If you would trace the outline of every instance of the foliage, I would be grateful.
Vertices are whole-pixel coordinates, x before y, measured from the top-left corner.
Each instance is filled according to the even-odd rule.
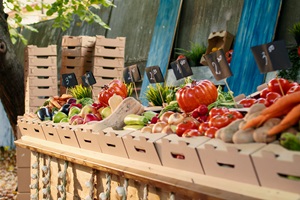
[[[177,51],[175,53],[179,55],[181,55],[181,54],[187,57],[187,58],[190,62],[191,67],[192,66],[196,66],[200,64],[200,61],[203,54],[205,54],[206,50],[206,47],[197,43],[190,42],[191,46],[190,45],[190,50],[188,50],[181,48],[176,48]]]
[[[300,37],[300,22],[296,23],[295,23],[291,29],[289,29],[289,32],[295,37]]]
[[[278,74],[278,76],[289,80],[292,81],[297,81],[297,79],[300,69],[300,58],[297,52],[298,47],[293,47],[289,52],[289,58],[292,64],[292,67],[290,69],[286,70],[280,70]]]
[[[69,89],[70,94],[75,98],[78,99],[86,98],[90,98],[94,97],[92,95],[92,88],[90,87],[85,87],[80,84],[78,85],[77,85]]]
[[[38,0],[27,1],[27,3],[23,3],[17,0],[7,0],[2,3],[4,7],[14,12],[14,15],[8,18],[8,26],[12,41],[14,44],[19,37],[26,46],[27,42],[26,40],[17,30],[17,28],[26,29],[36,32],[38,30],[30,26],[26,25],[22,23],[24,17],[23,12],[24,9],[28,12],[38,11],[43,9],[47,10],[46,14],[48,17],[53,16],[57,16],[54,20],[53,27],[58,28],[65,30],[69,27],[73,19],[73,15],[78,15],[81,21],[85,21],[89,23],[96,23],[107,29],[110,29],[108,25],[102,21],[102,19],[90,9],[92,7],[99,10],[103,4],[104,7],[115,6],[110,0],[83,0],[79,1],[75,0],[56,0],[53,4],[48,4],[44,3],[40,4]],[[33,5],[35,6],[30,6],[30,4]]]
[[[158,83],[153,86],[151,83],[148,87],[148,89],[146,92],[146,98],[148,101],[149,102],[153,104],[153,106],[163,106],[163,103],[167,103],[168,104],[176,98],[175,95],[176,92],[174,87],[166,86],[165,86]],[[163,102],[162,100],[163,97]]]

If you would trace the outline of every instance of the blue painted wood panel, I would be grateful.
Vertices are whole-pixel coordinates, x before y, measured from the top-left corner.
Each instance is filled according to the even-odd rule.
[[[172,48],[176,30],[176,28],[182,3],[182,0],[160,0],[158,11],[155,24],[154,31],[151,42],[147,61],[146,66],[147,67],[158,65],[161,69],[163,75],[166,75],[169,63],[169,60]],[[148,105],[148,102],[145,97],[145,93],[149,84],[150,84],[148,79],[146,73],[144,73],[144,77],[141,89],[140,95],[140,99],[143,105]]]
[[[282,0],[244,0],[244,3],[240,21],[234,44],[234,52],[231,63],[231,69],[233,73],[233,76],[227,79],[230,88],[234,93],[235,96],[243,93],[248,95],[256,91],[257,86],[264,82],[264,74],[261,74],[255,62],[254,57],[252,53],[250,47],[271,42],[274,36],[276,28],[279,13],[281,6]]]

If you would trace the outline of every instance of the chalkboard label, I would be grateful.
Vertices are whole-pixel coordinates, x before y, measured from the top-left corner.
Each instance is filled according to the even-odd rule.
[[[289,59],[288,52],[286,48],[285,44],[283,40],[278,40],[280,41],[276,41],[269,43],[257,46],[251,47],[251,50],[254,56],[256,62],[261,73],[265,73],[274,71],[278,70],[287,69],[291,67],[292,65]]]
[[[164,78],[162,74],[161,70],[159,66],[150,66],[145,68],[148,79],[150,83],[160,83],[164,82]]]
[[[62,85],[67,88],[76,86],[77,85],[78,85],[77,79],[75,75],[75,73],[72,73],[68,74],[62,74]]]
[[[81,77],[83,85],[84,86],[86,87],[94,85],[96,82],[95,78],[92,72],[90,72],[90,71],[86,73]]]
[[[129,66],[124,69],[123,74],[124,81],[127,83],[136,82],[141,81],[141,77],[140,72],[138,66],[139,65],[131,65],[133,66]]]
[[[214,78],[218,81],[229,77],[232,76],[232,72],[231,71],[228,63],[226,59],[225,54],[223,49],[221,49],[219,50],[214,52],[206,55],[204,57],[211,71],[214,76]]]
[[[190,66],[189,66],[188,62],[186,58],[182,58],[180,59],[179,59],[171,63],[171,67],[172,67],[174,73],[177,80],[193,75],[193,73]]]

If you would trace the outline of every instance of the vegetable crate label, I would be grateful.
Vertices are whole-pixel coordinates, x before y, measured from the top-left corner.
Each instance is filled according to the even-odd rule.
[[[183,59],[179,59],[171,63],[171,66],[175,75],[177,80],[193,75],[193,73],[190,66],[189,66],[188,62],[186,58],[181,58]]]
[[[221,49],[217,51],[206,55],[204,57],[212,73],[217,81],[227,78],[233,75],[232,74],[232,73],[229,66],[225,56],[224,50],[222,49]]]
[[[123,74],[124,81],[127,83],[136,82],[141,81],[141,77],[140,72],[138,67],[139,66],[135,64],[135,65],[128,66],[128,67],[124,69]]]
[[[71,87],[75,87],[73,86],[78,85],[77,79],[75,75],[75,73],[72,73],[68,74],[62,74],[62,84],[63,86],[68,88]]]
[[[164,78],[162,74],[161,70],[159,66],[150,66],[152,67],[148,67],[145,69],[147,74],[148,79],[150,83],[162,83],[164,82]]]
[[[96,82],[95,78],[92,72],[88,72],[86,73],[81,77],[83,85],[84,86],[86,87],[94,85]]]
[[[261,73],[265,73],[274,71],[278,70],[287,69],[291,67],[291,63],[289,59],[288,52],[286,48],[285,44],[283,40],[279,40],[281,41],[276,41],[269,43],[252,47],[251,48],[252,53],[253,53],[255,60]]]

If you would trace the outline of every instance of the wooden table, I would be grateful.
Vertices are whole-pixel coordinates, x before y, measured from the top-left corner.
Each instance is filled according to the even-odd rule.
[[[28,136],[24,136],[15,142],[17,146],[31,150],[33,152],[37,152],[43,155],[62,161],[68,161],[78,168],[80,172],[80,167],[85,167],[85,169],[92,169],[99,170],[100,178],[105,179],[105,174],[110,174],[116,178],[113,180],[117,182],[112,185],[122,185],[122,180],[129,180],[127,190],[127,199],[142,199],[142,185],[148,185],[148,199],[166,199],[171,196],[177,199],[239,199],[268,199],[272,200],[277,199],[283,200],[300,199],[300,195],[293,193],[267,188],[209,176],[189,172],[133,160],[114,156],[73,147],[47,141]],[[51,177],[57,176],[57,172],[51,171]],[[80,196],[81,192],[75,192],[82,200],[86,196]],[[103,183],[101,188],[106,189]],[[110,192],[114,193],[113,188]],[[74,188],[73,192],[78,189]]]

